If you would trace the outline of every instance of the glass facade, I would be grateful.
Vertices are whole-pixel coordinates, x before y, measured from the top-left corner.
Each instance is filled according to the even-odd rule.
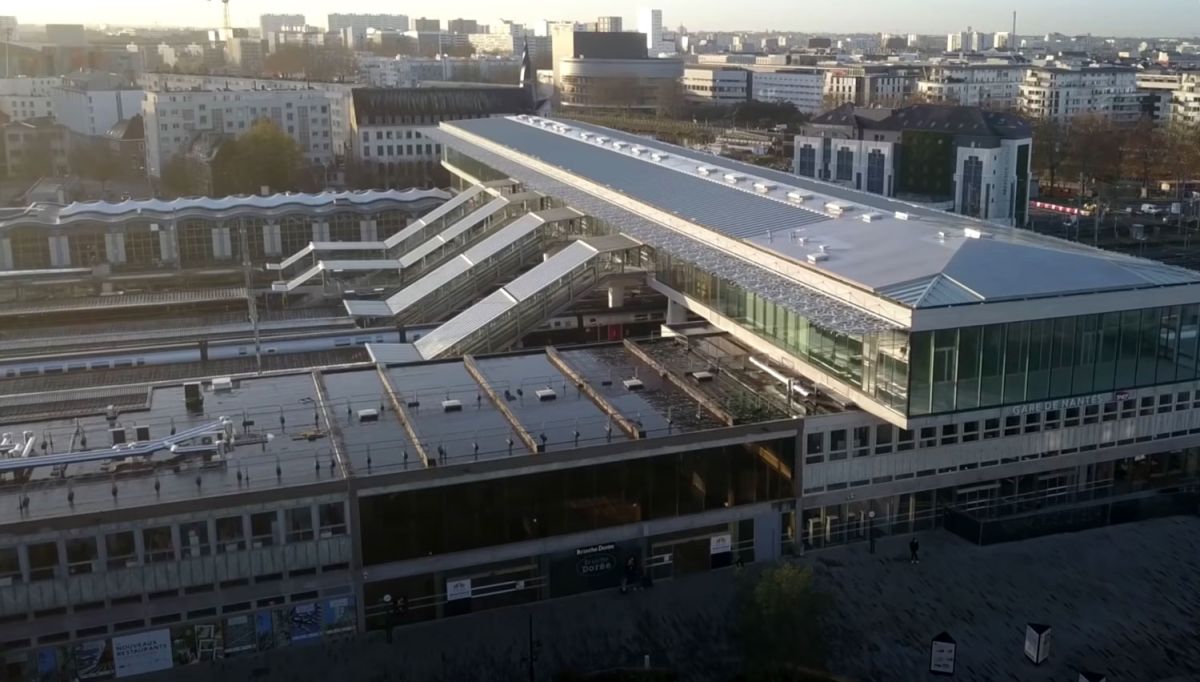
[[[793,496],[790,467],[794,457],[795,439],[790,437],[743,445],[693,450],[687,452],[369,497],[360,499],[364,565],[369,565],[524,541],[789,498]]]
[[[908,362],[905,354],[909,336],[906,331],[897,330],[868,335],[842,334],[813,323],[805,317],[679,259],[657,251],[656,256],[656,278],[668,286],[698,300],[768,341],[862,391],[890,409],[903,414],[907,402]]]
[[[909,416],[933,414],[1086,395],[1198,379],[1196,363],[1200,305],[1186,305],[913,333],[910,355],[911,375]]]

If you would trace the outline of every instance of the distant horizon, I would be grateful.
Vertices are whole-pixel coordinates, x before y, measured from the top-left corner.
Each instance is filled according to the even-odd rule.
[[[987,33],[1011,31],[1012,11],[1018,11],[1017,34],[1026,36],[1059,33],[1070,36],[1189,39],[1200,37],[1200,8],[1194,0],[1145,0],[1135,8],[1113,0],[1055,0],[1051,7],[1039,0],[1012,0],[1007,7],[981,7],[952,0],[926,0],[915,13],[915,4],[898,0],[847,0],[799,9],[781,0],[767,0],[751,5],[723,5],[699,6],[679,0],[646,3],[579,0],[571,5],[573,17],[538,16],[544,9],[538,4],[508,6],[507,16],[530,26],[545,18],[590,21],[601,15],[622,16],[628,29],[635,28],[638,7],[644,5],[662,9],[665,29],[673,30],[681,24],[696,32],[771,32],[821,34],[899,34],[942,35],[972,28]],[[12,13],[21,24],[80,23],[90,27],[110,26],[161,29],[206,29],[220,26],[222,11],[220,0],[188,0],[168,5],[141,0],[114,6],[76,0],[50,0]],[[432,12],[413,4],[400,13],[393,3],[382,0],[356,0],[343,6],[306,0],[231,0],[230,7],[235,27],[256,27],[261,14],[303,14],[310,25],[325,26],[328,13],[405,14],[414,19],[436,13],[441,21],[462,17],[490,25],[498,20],[495,5],[481,0],[451,0],[428,6]],[[723,28],[732,24],[759,23],[772,28]]]

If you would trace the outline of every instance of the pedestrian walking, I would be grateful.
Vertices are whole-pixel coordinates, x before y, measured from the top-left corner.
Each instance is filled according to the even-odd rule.
[[[914,536],[910,541],[909,545],[910,553],[910,564],[920,564],[919,553],[920,546],[917,539]]]

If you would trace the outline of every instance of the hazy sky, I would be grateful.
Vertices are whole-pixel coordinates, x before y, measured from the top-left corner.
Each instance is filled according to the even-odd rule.
[[[1009,30],[1012,10],[1019,11],[1018,33],[1037,34],[1053,31],[1076,34],[1189,36],[1200,34],[1200,0],[1011,0],[1007,3],[990,3],[956,0],[759,0],[753,2],[662,0],[652,5],[663,10],[665,23],[672,28],[682,24],[692,29],[834,31],[945,33],[970,27],[986,31]],[[444,19],[463,17],[488,22],[497,18],[497,9],[504,7],[504,17],[528,23],[547,18],[586,20],[602,14],[620,15],[634,23],[638,4],[636,0],[581,0],[548,2],[473,0],[439,0],[435,2],[380,0],[231,0],[234,25],[256,26],[258,14],[269,12],[305,13],[309,24],[324,25],[328,12],[400,13]],[[16,13],[18,21],[32,23],[59,22],[215,26],[220,22],[219,0],[127,0],[123,2],[98,2],[94,0],[7,0],[0,4],[0,14]]]

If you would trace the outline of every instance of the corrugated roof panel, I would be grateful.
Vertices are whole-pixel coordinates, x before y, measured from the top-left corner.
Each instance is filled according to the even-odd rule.
[[[424,359],[434,359],[473,333],[486,325],[517,305],[516,301],[505,291],[501,289],[484,298],[415,342],[415,346]]]
[[[503,287],[518,301],[524,301],[586,263],[599,253],[595,248],[581,241],[574,241],[560,251]]]
[[[468,214],[445,230],[401,255],[399,262],[402,268],[406,268],[432,253],[441,246],[464,233],[487,218],[498,212],[509,204],[508,198],[498,197]]]
[[[386,302],[377,300],[345,300],[344,304],[348,314],[354,317],[388,317],[392,315],[391,310]]]
[[[484,191],[483,187],[472,185],[419,219],[387,238],[384,243],[387,248],[391,248],[402,243],[433,222],[443,217],[466,203],[474,197]]]

